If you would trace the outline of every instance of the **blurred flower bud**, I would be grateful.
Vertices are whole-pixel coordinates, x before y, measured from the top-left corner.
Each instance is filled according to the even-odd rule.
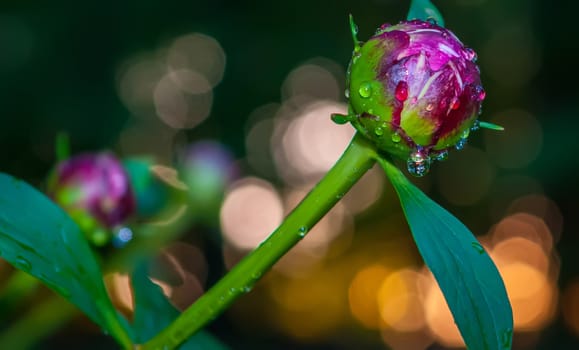
[[[412,20],[393,25],[384,24],[365,44],[359,43],[355,49],[349,70],[349,95],[351,112],[354,116],[352,123],[362,133],[376,144],[379,149],[396,157],[407,160],[409,173],[420,177],[428,172],[431,160],[443,160],[451,147],[461,149],[465,145],[470,129],[478,127],[476,122],[485,94],[481,84],[479,69],[475,63],[476,55],[473,50],[464,46],[452,32],[433,23],[417,20]]]
[[[237,177],[238,171],[235,165],[233,155],[222,145],[214,141],[201,141],[190,145],[183,153],[180,165],[180,173],[182,179],[188,187],[188,192],[189,198],[192,204],[197,210],[206,211],[205,215],[213,213],[217,215],[223,196],[225,190],[232,181]]]
[[[85,231],[102,231],[101,227],[110,229],[120,224],[135,212],[135,201],[127,174],[118,160],[112,155],[108,153],[100,153],[98,154],[84,154],[72,157],[58,164],[49,177],[48,182],[48,195],[69,213],[81,227]]]

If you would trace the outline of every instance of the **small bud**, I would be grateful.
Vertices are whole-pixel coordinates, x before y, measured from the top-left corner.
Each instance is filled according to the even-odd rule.
[[[83,229],[97,229],[91,224],[94,220],[99,226],[109,229],[122,223],[135,212],[135,201],[128,176],[121,164],[114,156],[108,153],[101,153],[97,154],[84,154],[73,157],[59,163],[48,178],[48,195],[71,215]]]
[[[452,32],[428,21],[412,20],[393,25],[384,25],[365,43],[355,49],[349,70],[350,110],[355,117],[352,123],[363,134],[377,145],[380,150],[406,160],[418,150],[426,158],[443,153],[461,143],[465,134],[475,123],[485,94],[481,84],[479,69],[475,62],[476,56],[473,50],[464,46]]]

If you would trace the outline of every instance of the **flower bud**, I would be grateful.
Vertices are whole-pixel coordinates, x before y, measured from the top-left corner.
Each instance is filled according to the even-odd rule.
[[[136,204],[127,174],[119,161],[112,155],[108,153],[101,153],[97,154],[84,154],[72,157],[58,164],[49,177],[48,184],[48,195],[67,211],[79,224],[83,230],[94,230],[99,226],[109,229],[119,225],[134,213]]]
[[[349,69],[349,99],[352,122],[356,129],[376,144],[380,150],[407,161],[409,172],[414,175],[421,176],[428,172],[431,160],[444,159],[450,148],[463,148],[471,128],[477,128],[476,122],[485,93],[482,87],[475,52],[464,46],[452,32],[433,23],[417,20],[412,20],[393,25],[384,24],[365,44],[357,43]]]

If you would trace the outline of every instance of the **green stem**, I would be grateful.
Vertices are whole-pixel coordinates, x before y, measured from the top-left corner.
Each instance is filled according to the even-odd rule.
[[[258,247],[240,262],[194,304],[186,310],[170,325],[151,340],[142,346],[142,350],[157,349],[171,349],[176,347],[224,311],[233,302],[239,297],[250,290],[257,281],[290,249],[302,239],[305,235],[343,196],[362,176],[369,169],[374,165],[376,156],[375,148],[362,135],[356,134],[347,149],[335,165],[287,217],[279,227]]]

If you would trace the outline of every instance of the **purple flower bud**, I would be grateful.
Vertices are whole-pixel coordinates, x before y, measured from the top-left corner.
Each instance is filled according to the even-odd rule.
[[[475,125],[485,93],[481,85],[479,67],[475,64],[476,55],[473,50],[464,46],[452,32],[433,23],[417,20],[412,20],[393,25],[383,25],[364,45],[356,46],[349,70],[349,91],[351,112],[356,116],[352,121],[355,127],[384,151],[409,162],[409,172],[422,177],[428,170],[431,159],[441,159],[449,149],[459,145],[463,147],[470,129]],[[421,164],[414,164],[417,158]]]
[[[59,163],[51,174],[48,181],[48,195],[67,211],[75,217],[82,217],[84,221],[87,214],[98,222],[102,227],[111,228],[122,223],[134,213],[136,204],[127,174],[119,161],[112,155],[108,153],[100,153],[98,154],[81,154]]]

